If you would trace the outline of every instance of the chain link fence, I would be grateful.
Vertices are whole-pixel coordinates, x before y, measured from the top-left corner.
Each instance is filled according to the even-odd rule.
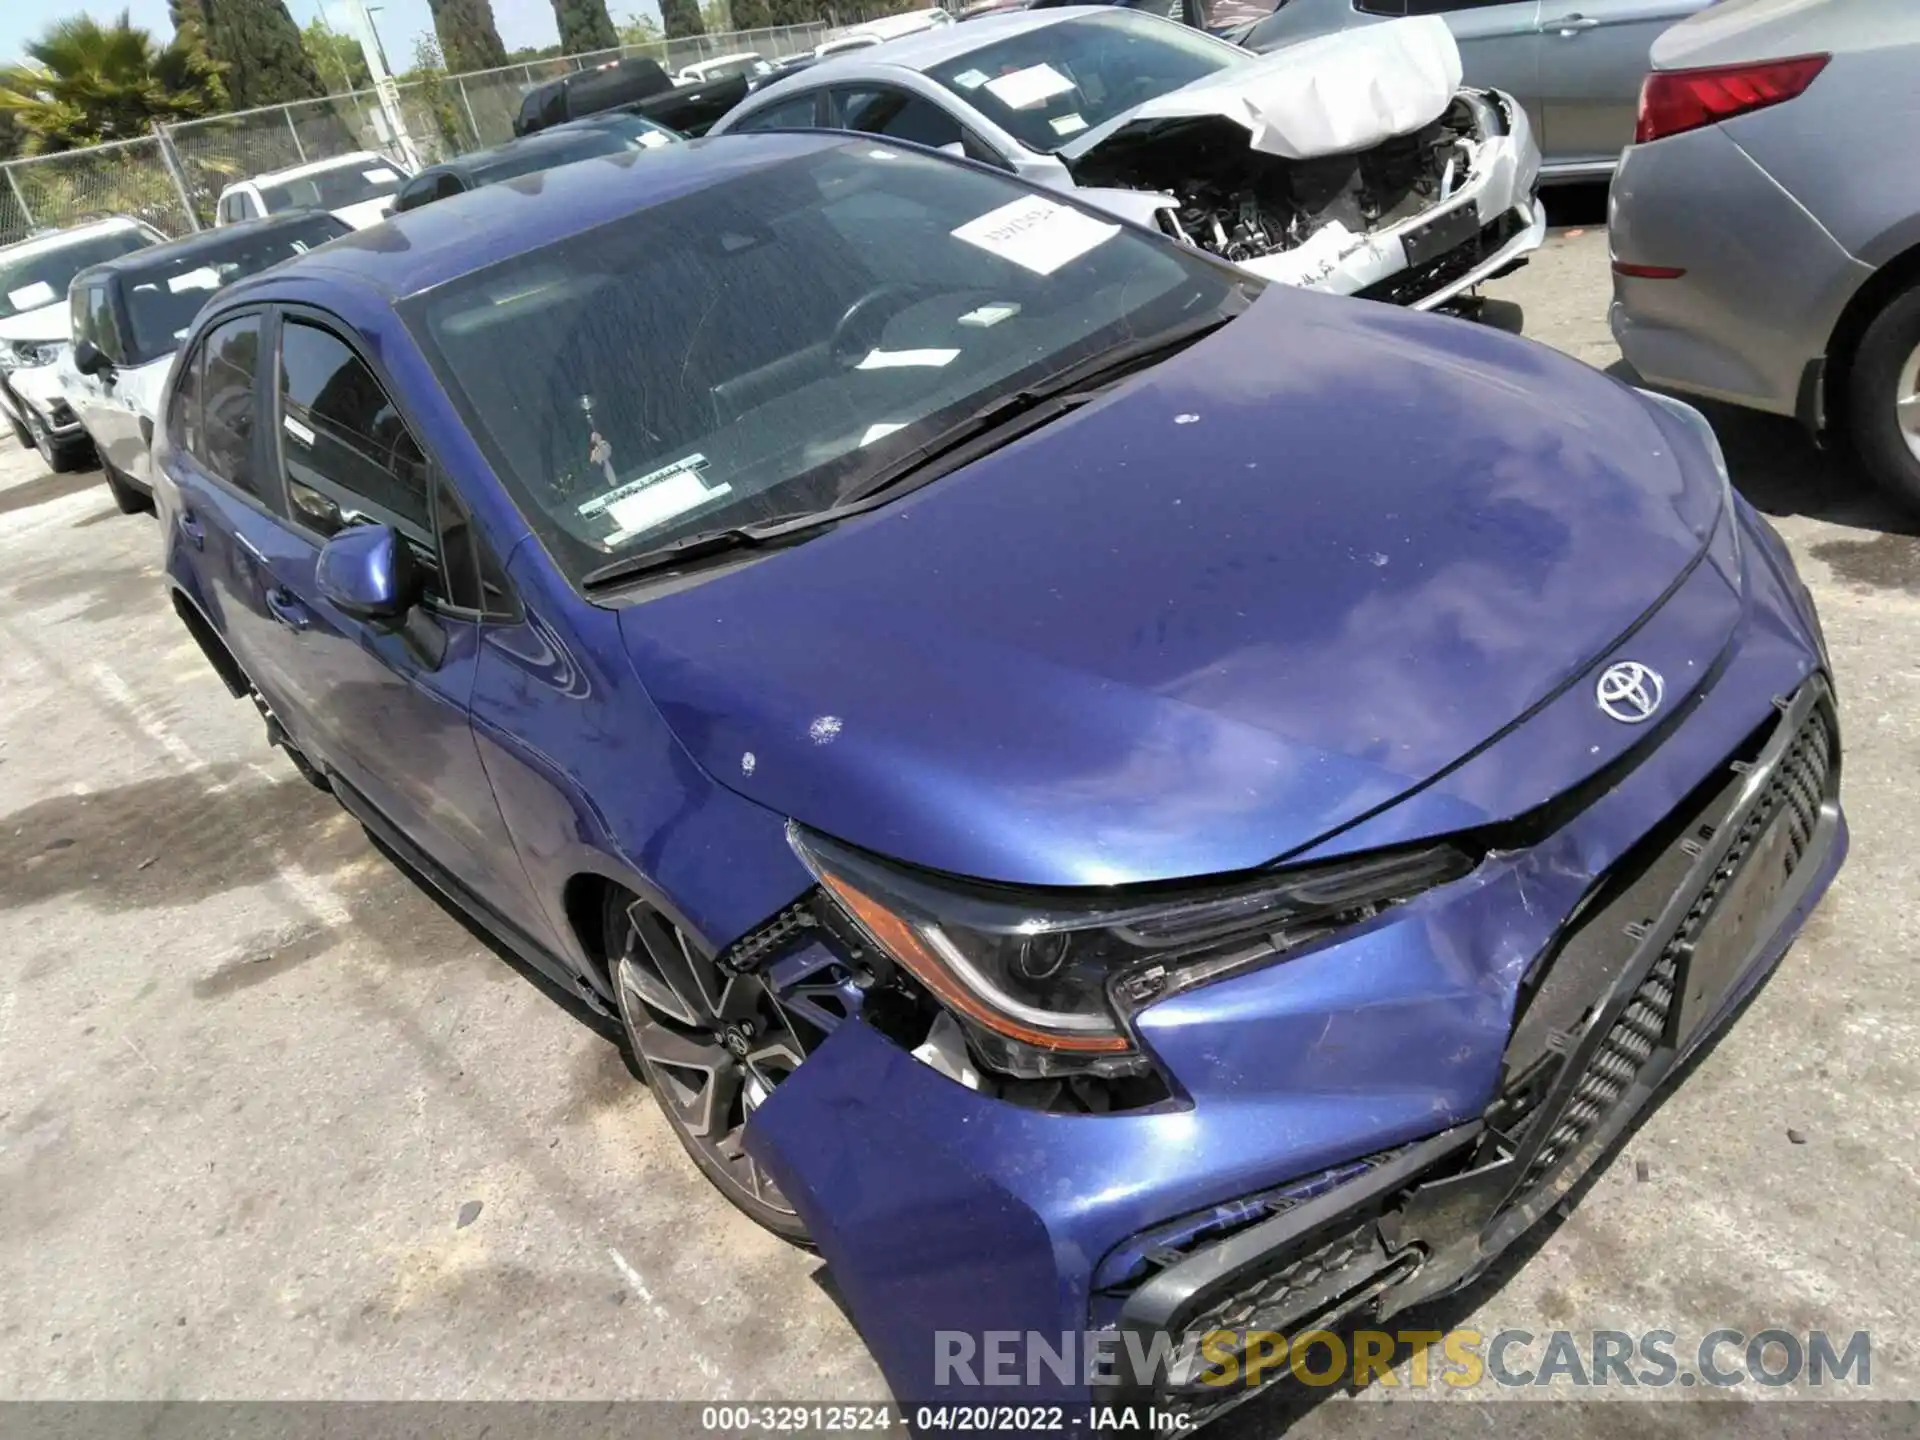
[[[0,246],[40,232],[118,215],[137,216],[173,237],[212,225],[218,196],[227,185],[250,176],[367,149],[408,167],[507,142],[525,90],[550,79],[616,59],[649,55],[671,74],[698,61],[749,51],[774,61],[810,50],[835,29],[895,8],[885,0],[855,0],[831,21],[688,37],[455,75],[437,75],[392,85],[390,108],[375,88],[155,128],[154,137],[0,163]]]

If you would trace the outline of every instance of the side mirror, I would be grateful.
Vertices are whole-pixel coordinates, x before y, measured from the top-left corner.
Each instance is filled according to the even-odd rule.
[[[73,359],[76,368],[81,374],[98,377],[113,371],[112,363],[93,341],[82,338],[74,344]]]
[[[334,535],[323,547],[316,561],[316,583],[321,596],[351,618],[372,622],[397,622],[417,605],[424,594],[424,577],[407,542],[390,525],[354,525]]]

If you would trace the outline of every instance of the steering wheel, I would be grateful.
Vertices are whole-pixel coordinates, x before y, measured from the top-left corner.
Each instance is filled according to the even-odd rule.
[[[876,287],[859,297],[848,306],[836,323],[829,341],[829,356],[842,368],[854,368],[870,351],[874,340],[885,323],[921,295],[922,287],[902,282],[889,282]]]

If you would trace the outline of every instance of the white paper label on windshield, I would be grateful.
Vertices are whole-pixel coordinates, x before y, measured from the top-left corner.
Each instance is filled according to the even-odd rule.
[[[1030,197],[1002,206],[951,232],[955,237],[1038,274],[1048,275],[1118,234],[1120,226],[1101,222],[1075,209],[1038,197]]]
[[[218,271],[209,265],[168,278],[167,286],[170,293],[177,294],[192,290],[215,290],[221,287],[221,279]]]
[[[879,422],[869,426],[860,439],[859,446],[864,447],[870,445],[903,428],[905,422]]]
[[[638,138],[638,143],[644,148],[660,148],[671,143],[666,135],[654,131],[648,131],[642,133]]]
[[[311,448],[315,440],[315,432],[290,415],[283,415],[283,430],[303,445]]]
[[[976,69],[970,69],[959,73],[953,77],[953,84],[964,90],[973,90],[986,83],[988,76],[983,72]]]
[[[382,167],[362,172],[364,181],[369,184],[377,185],[397,182],[399,178],[398,174],[390,168]]]
[[[56,303],[58,297],[50,284],[43,281],[35,281],[28,285],[8,292],[8,299],[13,308],[18,311],[32,310]]]
[[[638,492],[615,500],[606,507],[606,513],[620,531],[610,541],[647,531],[730,493],[731,487],[725,482],[708,489],[696,471],[688,470],[657,481]]]
[[[996,77],[985,82],[988,91],[1009,108],[1019,110],[1035,106],[1054,96],[1074,90],[1074,82],[1049,65],[1043,63]]]
[[[1054,118],[1050,122],[1050,126],[1056,135],[1064,137],[1072,135],[1088,128],[1087,121],[1077,111],[1066,115]]]
[[[577,507],[577,513],[583,517],[592,517],[606,511],[615,503],[642,490],[655,483],[685,471],[699,472],[709,464],[704,454],[696,453],[657,468],[587,501]]]
[[[957,349],[927,349],[888,351],[875,348],[868,353],[855,368],[862,370],[923,367],[938,368],[951,363],[961,352]]]
[[[979,307],[958,317],[957,323],[978,328],[989,328],[1019,313],[1021,308],[1017,302],[1000,302]]]

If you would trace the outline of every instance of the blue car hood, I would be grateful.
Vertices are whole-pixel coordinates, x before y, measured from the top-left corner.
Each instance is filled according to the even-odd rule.
[[[1628,387],[1547,349],[1481,326],[1275,288],[1232,324],[1083,409],[827,535],[622,610],[621,627],[639,677],[690,753],[718,781],[790,818],[876,852],[951,873],[1032,885],[1101,885],[1220,873],[1262,865],[1399,796],[1499,732],[1594,661],[1668,589],[1700,550],[1721,503],[1706,464],[1679,465],[1666,431]],[[1591,768],[1569,754],[1569,783]]]

